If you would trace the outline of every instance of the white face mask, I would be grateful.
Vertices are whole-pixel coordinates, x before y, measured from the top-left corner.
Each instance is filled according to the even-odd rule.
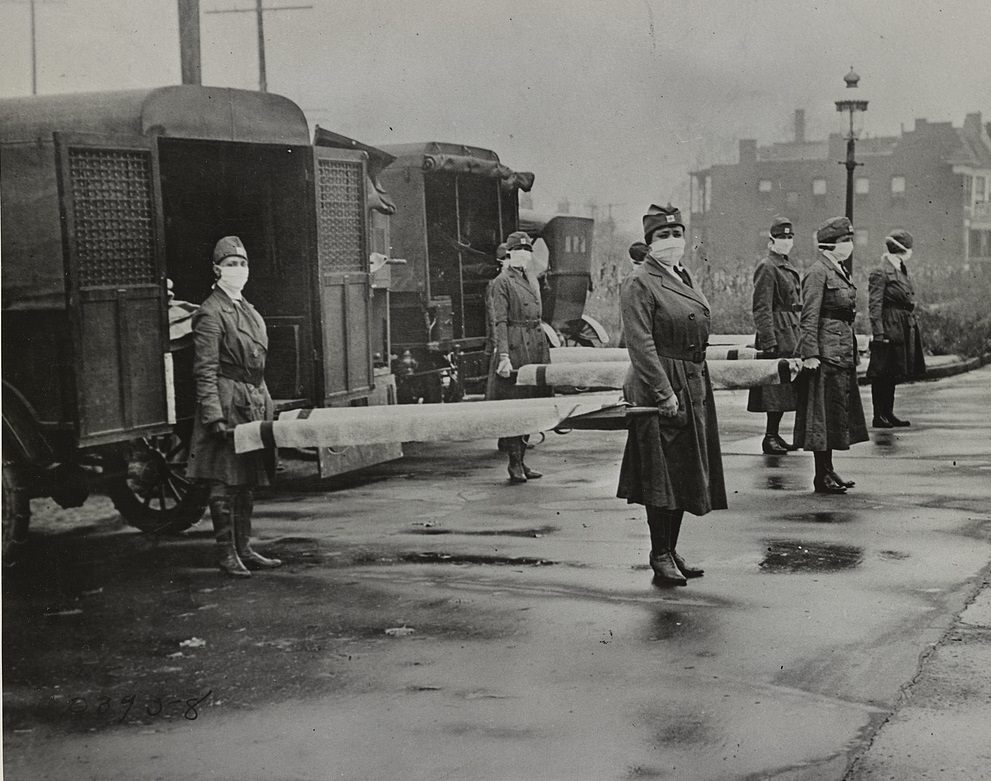
[[[239,292],[243,289],[249,277],[249,269],[245,266],[231,266],[227,267],[219,267],[220,273],[219,282],[234,291]]]
[[[905,252],[901,255],[901,259],[903,263],[909,261],[912,256],[913,250],[910,248],[905,250]]]
[[[853,251],[854,245],[852,241],[843,241],[835,244],[834,249],[829,251],[832,257],[839,262],[844,261],[850,257]]]
[[[789,255],[793,247],[794,241],[792,238],[772,237],[771,241],[772,243],[771,250],[776,253],[785,256]]]
[[[676,265],[683,257],[686,243],[684,237],[669,237],[655,240],[651,242],[650,256],[663,265],[668,266]]]
[[[516,269],[524,269],[531,258],[531,252],[524,250],[513,250],[509,252],[508,264],[509,266]]]

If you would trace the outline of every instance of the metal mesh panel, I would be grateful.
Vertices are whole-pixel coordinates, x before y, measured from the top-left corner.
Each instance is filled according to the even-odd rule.
[[[363,170],[361,164],[354,162],[318,159],[317,178],[318,254],[321,272],[363,272],[367,270],[367,261],[364,255],[364,191]]]
[[[69,149],[70,182],[74,208],[76,249],[81,287],[127,284],[154,283],[156,279],[155,269],[154,232],[150,152],[140,150],[115,150],[80,148]]]

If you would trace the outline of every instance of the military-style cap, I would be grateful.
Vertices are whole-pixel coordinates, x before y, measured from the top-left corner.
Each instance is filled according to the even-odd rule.
[[[495,257],[497,261],[503,260],[508,256],[508,252],[507,245],[505,242],[498,245],[495,251]]]
[[[776,238],[794,238],[793,227],[791,221],[783,217],[777,216],[772,219],[769,231],[770,236]]]
[[[886,240],[892,240],[906,250],[912,248],[914,241],[912,236],[908,231],[901,229],[897,229],[890,232],[886,238]]]
[[[524,231],[517,231],[512,233],[507,237],[506,244],[506,248],[508,252],[521,249],[525,250],[532,251],[532,241],[529,235]]]
[[[680,211],[669,203],[666,207],[653,204],[649,207],[647,213],[643,217],[644,240],[649,244],[653,233],[661,228],[675,226],[685,227]]]
[[[821,244],[825,243],[831,244],[853,235],[853,228],[849,219],[844,216],[830,218],[817,229],[817,242]]]
[[[226,257],[239,257],[247,259],[247,255],[246,250],[240,238],[236,236],[226,236],[218,241],[215,246],[213,253],[213,264],[216,265],[223,261]]]
[[[635,242],[629,246],[629,255],[632,261],[637,264],[642,263],[645,259],[651,248],[646,244],[642,242]]]

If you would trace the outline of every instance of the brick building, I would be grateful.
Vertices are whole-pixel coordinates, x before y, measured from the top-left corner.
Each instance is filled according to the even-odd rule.
[[[957,269],[982,267],[991,272],[991,123],[984,124],[980,113],[968,114],[962,127],[916,119],[914,128],[894,137],[862,138],[856,144],[856,160],[854,198],[855,256],[873,260],[883,251],[883,239],[892,228],[907,227],[916,239],[916,262],[933,268],[942,264]],[[815,255],[814,230],[825,219],[845,212],[846,168],[837,163],[845,159],[845,139],[837,133],[824,140],[806,140],[804,111],[795,112],[795,140],[763,147],[748,139],[739,140],[739,162],[714,166],[691,173],[691,228],[699,256],[713,269],[740,269],[766,248],[768,224],[776,213],[792,219],[796,233],[795,256],[804,261]]]

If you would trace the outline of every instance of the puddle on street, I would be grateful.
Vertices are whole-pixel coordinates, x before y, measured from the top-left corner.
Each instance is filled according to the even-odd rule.
[[[503,536],[529,538],[540,538],[557,531],[558,527],[548,525],[534,528],[502,529],[468,530],[453,528],[447,528],[435,526],[424,526],[413,529],[410,533],[425,535],[448,535],[453,534],[471,536]]]
[[[848,511],[814,511],[803,513],[790,513],[779,516],[781,520],[786,521],[811,523],[822,524],[841,524],[850,522],[856,520],[857,516],[856,513]]]
[[[396,557],[398,561],[406,563],[431,564],[467,564],[517,566],[545,566],[557,564],[556,562],[545,559],[525,557],[509,557],[485,555],[463,554],[458,555],[427,551],[429,552],[421,552],[403,553]]]
[[[793,540],[768,540],[766,554],[759,564],[760,570],[765,573],[831,572],[854,568],[863,562],[863,549],[859,547],[826,543],[809,543]]]
[[[679,638],[683,638],[688,635],[699,635],[707,629],[699,622],[699,614],[695,612],[676,610],[659,610],[652,615],[652,620],[646,627],[648,639],[652,641],[663,641]]]
[[[909,553],[891,550],[883,550],[878,553],[878,556],[883,559],[892,560],[904,560],[910,557]]]
[[[898,436],[889,431],[874,431],[874,443],[877,447],[885,449],[893,449],[897,447],[898,441]]]

